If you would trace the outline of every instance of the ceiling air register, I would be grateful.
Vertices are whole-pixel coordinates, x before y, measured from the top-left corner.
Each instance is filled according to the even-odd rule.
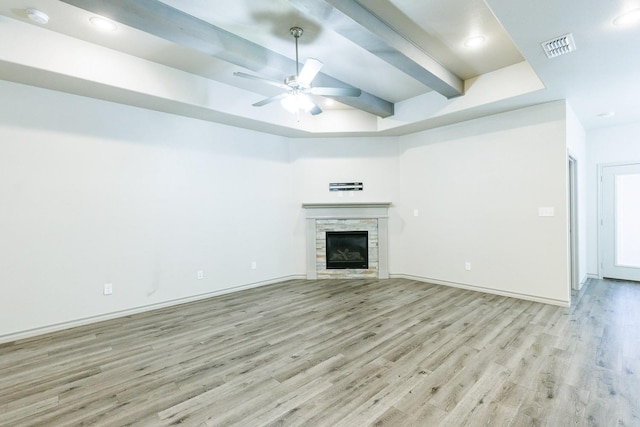
[[[572,52],[576,50],[576,46],[573,37],[571,33],[570,33],[542,43],[541,44],[543,49],[548,58],[554,58],[559,56],[565,54]]]

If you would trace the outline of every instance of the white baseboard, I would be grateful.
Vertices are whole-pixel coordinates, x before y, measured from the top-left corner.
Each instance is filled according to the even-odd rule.
[[[578,290],[580,290],[587,284],[590,279],[589,275],[587,273],[587,275],[583,277],[580,281],[578,285]]]
[[[570,307],[570,301],[566,301],[541,297],[533,295],[512,292],[491,288],[446,281],[424,277],[404,274],[391,274],[390,278],[402,278],[440,285],[458,288],[480,292],[515,298],[530,301],[537,302],[559,306],[566,307]]]
[[[306,274],[300,274],[281,277],[247,284],[183,298],[163,302],[104,314],[46,326],[0,336],[0,344],[33,337],[44,334],[72,328],[98,322],[176,305],[200,300],[230,293],[259,287],[290,280],[307,280]],[[400,278],[475,291],[554,305],[567,307],[571,304],[567,301],[546,298],[525,294],[504,291],[486,287],[476,286],[405,274],[390,274],[390,278]],[[592,274],[587,276],[592,279]]]
[[[176,299],[154,304],[137,307],[130,309],[108,313],[104,314],[46,326],[4,335],[0,336],[0,344],[33,337],[44,334],[72,328],[98,322],[153,310],[200,300],[243,290],[264,286],[289,280],[305,280],[307,275],[291,275],[247,284],[183,298]]]
[[[599,275],[597,274],[592,273],[588,273],[587,275],[587,279],[600,279]]]

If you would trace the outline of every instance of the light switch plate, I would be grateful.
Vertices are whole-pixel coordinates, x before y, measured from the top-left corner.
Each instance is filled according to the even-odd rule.
[[[554,207],[539,207],[539,216],[542,217],[551,217],[555,216],[554,209]]]

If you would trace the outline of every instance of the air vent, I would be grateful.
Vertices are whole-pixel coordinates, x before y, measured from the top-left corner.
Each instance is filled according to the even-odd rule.
[[[565,54],[572,52],[576,49],[575,43],[573,37],[571,33],[570,33],[542,43],[541,44],[548,58],[553,58]]]

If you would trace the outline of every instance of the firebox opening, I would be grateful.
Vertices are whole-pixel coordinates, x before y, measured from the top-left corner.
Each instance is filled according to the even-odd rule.
[[[368,269],[368,231],[348,231],[344,232],[326,231],[326,251],[327,269]]]

